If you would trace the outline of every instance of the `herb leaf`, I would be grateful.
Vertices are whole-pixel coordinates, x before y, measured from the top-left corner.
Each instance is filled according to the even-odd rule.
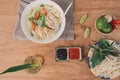
[[[38,18],[35,22],[35,23],[38,27],[42,27],[45,26],[45,17],[42,13],[39,18],[38,16]]]
[[[111,45],[107,40],[103,39],[100,39],[97,43],[97,45],[91,46],[89,47],[92,48],[93,48],[94,52],[93,50],[92,60],[91,58],[92,66],[93,68],[101,63],[106,57],[106,56],[110,55],[114,56],[118,55],[114,53],[117,51],[112,47],[113,42]]]
[[[41,4],[40,7],[44,7],[44,4]]]
[[[31,17],[30,16],[29,21],[33,21],[33,19],[35,18]]]

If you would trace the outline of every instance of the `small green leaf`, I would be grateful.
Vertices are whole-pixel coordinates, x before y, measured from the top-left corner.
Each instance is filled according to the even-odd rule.
[[[33,21],[33,19],[35,18],[31,17],[30,16],[29,21]]]
[[[31,31],[31,36],[35,36],[34,35]]]
[[[80,18],[80,24],[84,24],[86,21],[88,17],[88,15],[86,14],[84,15]]]
[[[4,71],[5,72],[0,73],[0,75],[10,72],[16,72],[17,71],[26,69],[31,68],[36,66],[38,65],[32,64],[25,64],[23,65],[22,65],[11,67]]]
[[[114,40],[110,45],[112,46],[114,44]]]
[[[44,7],[44,4],[41,4],[40,7]]]
[[[84,34],[84,38],[88,38],[90,34],[90,29],[88,28],[86,28]]]
[[[40,16],[35,22],[38,27],[42,27],[45,26],[45,17],[42,13]]]

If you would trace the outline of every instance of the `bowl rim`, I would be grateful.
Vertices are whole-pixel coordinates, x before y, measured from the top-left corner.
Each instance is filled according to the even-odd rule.
[[[27,38],[32,41],[37,43],[44,44],[52,42],[56,40],[61,36],[64,31],[66,24],[66,18],[62,8],[56,3],[50,0],[37,0],[35,1],[34,1],[26,6],[21,16],[21,24],[22,30]],[[58,11],[59,9],[59,11],[61,14],[61,22],[62,20],[60,27],[60,29],[57,33],[53,34],[55,35],[47,39],[43,40],[37,39],[31,36],[29,32],[28,32],[26,28],[28,27],[24,28],[26,24],[25,23],[26,16],[31,9],[32,8],[41,4],[48,4],[53,5]]]

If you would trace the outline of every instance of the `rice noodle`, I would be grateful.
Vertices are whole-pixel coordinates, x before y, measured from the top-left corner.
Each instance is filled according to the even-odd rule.
[[[100,63],[102,64],[100,64],[94,68],[91,69],[94,74],[99,75],[104,75],[105,78],[109,78],[112,79],[118,76],[120,76],[120,57],[115,57],[111,55],[108,55],[105,60]]]
[[[46,23],[48,27],[54,29],[59,25],[60,21],[60,12],[59,12],[55,9],[51,9],[48,14],[46,18]]]

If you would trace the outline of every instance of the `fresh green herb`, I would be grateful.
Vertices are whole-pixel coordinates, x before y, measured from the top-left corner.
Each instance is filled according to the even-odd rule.
[[[33,64],[26,64],[22,65],[11,67],[4,71],[5,72],[0,73],[0,75],[11,72],[16,72],[17,71],[26,69],[38,66],[39,65]]]
[[[38,26],[38,21],[35,22],[36,26]]]
[[[44,4],[41,4],[39,8],[39,10],[42,10],[44,6]]]
[[[40,7],[44,7],[44,4],[41,4]]]
[[[29,21],[33,21],[33,19],[35,18],[31,17],[30,16]]]
[[[88,15],[86,14],[84,15],[80,18],[80,24],[84,24],[86,21],[88,17]]]
[[[41,15],[41,22],[42,26],[45,26],[45,16],[43,15]]]
[[[111,55],[115,56],[118,54],[115,54],[116,51],[112,46],[113,43],[110,44],[107,40],[103,39],[100,39],[97,44],[98,45],[90,46],[90,48],[93,48],[94,52],[93,50],[92,60],[91,58],[92,66],[93,68],[101,63],[106,57],[106,56]]]
[[[31,31],[31,36],[34,36],[32,32]]]
[[[42,27],[45,26],[45,17],[42,13],[39,18],[35,21],[35,23],[38,27]]]

